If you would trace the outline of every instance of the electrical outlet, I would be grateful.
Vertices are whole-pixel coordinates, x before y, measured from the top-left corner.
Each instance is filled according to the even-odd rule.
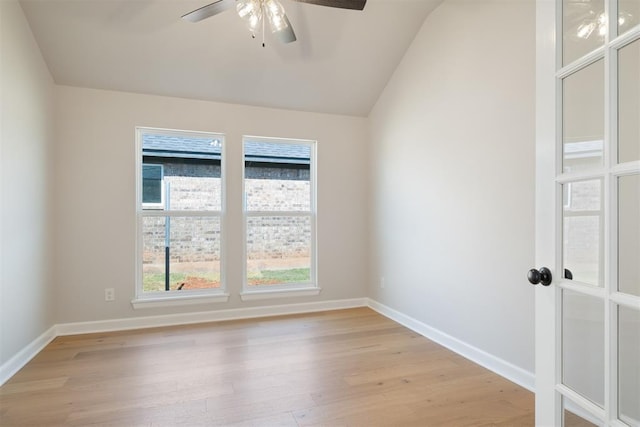
[[[385,279],[384,277],[380,277],[380,288],[384,289],[385,287]]]
[[[114,301],[115,299],[115,292],[114,288],[105,288],[104,292],[105,300],[106,301]]]

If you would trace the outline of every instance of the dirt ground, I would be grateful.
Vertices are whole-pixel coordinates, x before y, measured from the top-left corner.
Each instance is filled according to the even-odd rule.
[[[197,273],[202,272],[215,273],[219,273],[219,264],[216,262],[183,262],[172,264],[172,271],[178,273],[187,273],[187,275],[182,281],[171,285],[172,290],[180,289],[182,290],[205,289],[219,288],[221,284],[219,280],[211,280],[195,275],[191,277],[188,273]],[[249,275],[253,272],[258,273],[264,270],[285,270],[297,268],[304,268],[310,266],[310,259],[307,256],[298,258],[268,259],[248,260]],[[261,284],[266,285],[279,283],[275,280],[270,282],[263,279],[255,279],[249,278],[249,285]]]
[[[175,285],[172,285],[172,289],[188,290],[199,289],[206,289],[219,288],[221,285],[219,281],[211,281],[201,277],[187,276],[184,280],[180,282]],[[266,285],[278,284],[278,281],[272,280],[268,281],[264,279],[248,279],[249,285],[253,285],[257,284]]]

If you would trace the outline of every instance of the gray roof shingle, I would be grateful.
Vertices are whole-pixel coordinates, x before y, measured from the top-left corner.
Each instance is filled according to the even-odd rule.
[[[204,159],[217,160],[221,158],[221,147],[217,138],[183,137],[144,133],[143,138],[143,155],[147,156],[173,158]],[[245,157],[247,161],[270,163],[299,164],[310,164],[310,147],[302,144],[272,143],[248,140],[245,144]]]

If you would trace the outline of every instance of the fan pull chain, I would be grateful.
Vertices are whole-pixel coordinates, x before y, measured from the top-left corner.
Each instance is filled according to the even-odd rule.
[[[264,2],[261,1],[262,17],[263,15],[262,24],[262,47],[264,48],[266,47],[265,40],[265,15]]]

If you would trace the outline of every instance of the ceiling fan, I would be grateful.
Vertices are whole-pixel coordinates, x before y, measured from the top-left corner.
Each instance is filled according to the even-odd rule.
[[[198,22],[227,10],[235,6],[237,13],[247,24],[254,39],[257,31],[262,30],[263,44],[264,48],[265,21],[268,21],[272,34],[283,43],[290,43],[297,40],[295,34],[282,5],[278,0],[218,0],[182,16],[182,19],[192,22]],[[294,1],[336,8],[359,10],[363,10],[367,0],[294,0]]]

